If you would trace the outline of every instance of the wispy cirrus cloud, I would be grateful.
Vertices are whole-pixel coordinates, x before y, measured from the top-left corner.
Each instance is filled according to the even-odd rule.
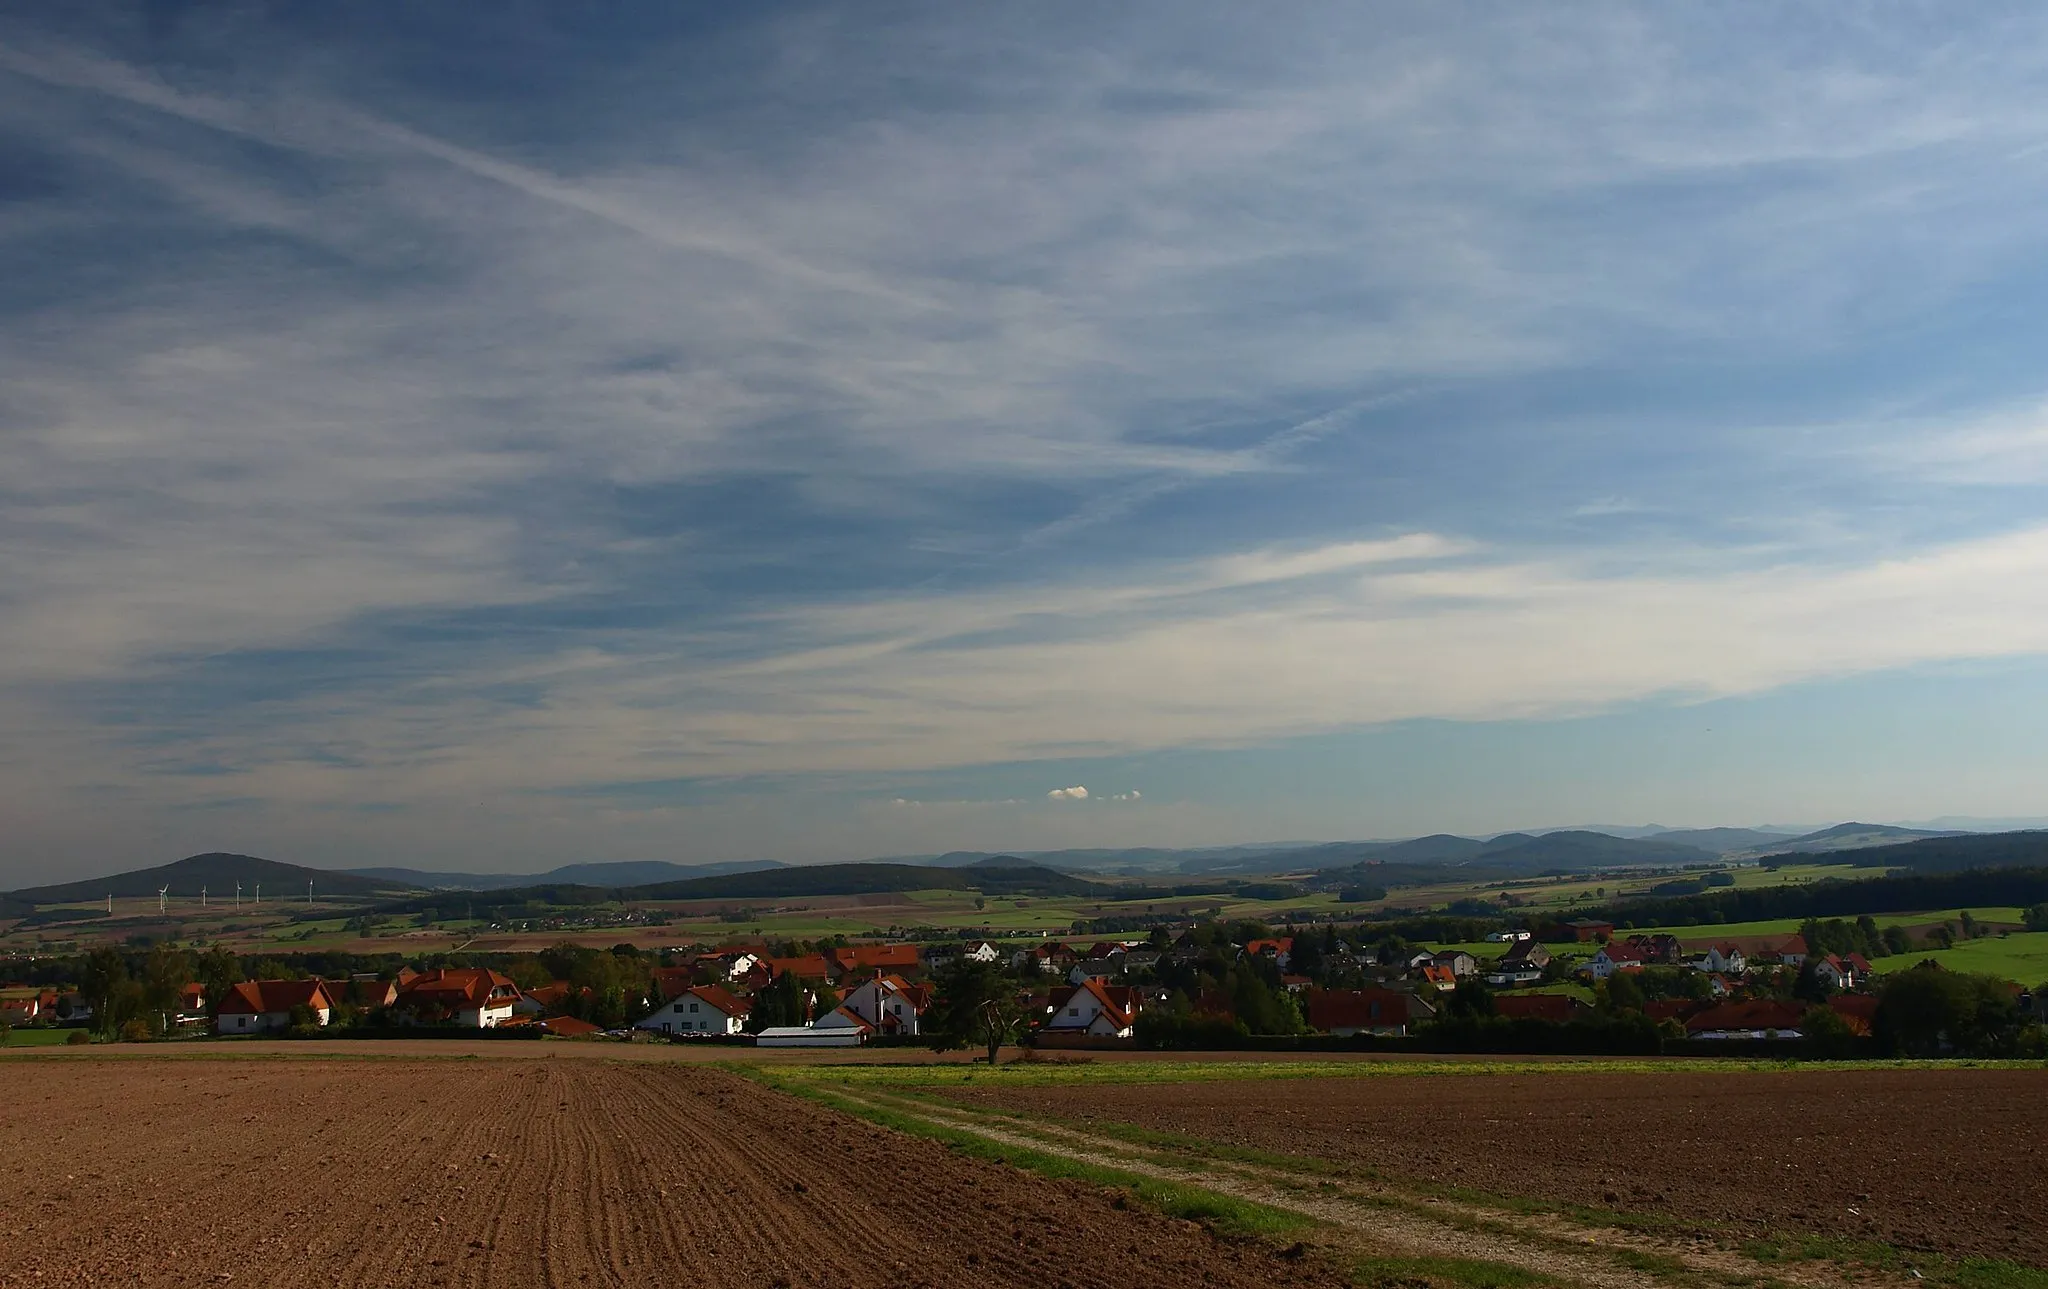
[[[1283,26],[1219,6],[1121,18],[906,10],[911,42],[827,10],[567,31],[536,15],[493,15],[493,41],[462,40],[464,21],[369,7],[340,32],[220,12],[162,30],[116,10],[31,16],[0,29],[0,162],[0,238],[0,700],[7,774],[151,810],[177,766],[219,766],[235,797],[322,809],[357,799],[445,812],[485,795],[686,776],[882,774],[1110,749],[1225,745],[1421,715],[1487,720],[1776,687],[1806,677],[2035,650],[2036,521],[2016,492],[2034,470],[2036,372],[1986,340],[2030,308],[2048,119],[2032,87],[2048,31],[2025,12],[1954,21],[1932,42],[1910,22],[1592,12],[1488,21],[1363,8]],[[426,73],[414,49],[470,49]],[[1943,408],[1901,433],[1897,407]],[[736,808],[729,837],[770,826]]]

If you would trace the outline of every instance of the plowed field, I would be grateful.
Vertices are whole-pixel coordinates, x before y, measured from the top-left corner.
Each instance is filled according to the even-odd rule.
[[[0,1063],[0,1193],[8,1250],[0,1260],[0,1285],[507,1286],[951,1286],[1302,1285],[1330,1283],[1312,1263],[1217,1239],[1198,1226],[1115,1205],[1108,1193],[962,1157],[932,1142],[897,1135],[711,1069],[588,1061],[13,1061]]]
[[[1225,1143],[1361,1165],[1387,1177],[1627,1212],[1659,1214],[1723,1234],[1769,1241],[1799,1233],[1885,1242],[1902,1248],[2048,1264],[2048,1070],[1928,1070],[1725,1074],[1546,1074],[1091,1085],[954,1093],[963,1100],[1058,1117],[1120,1121]]]

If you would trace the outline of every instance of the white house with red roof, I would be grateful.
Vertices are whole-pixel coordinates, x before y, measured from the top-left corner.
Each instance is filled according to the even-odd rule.
[[[410,976],[401,984],[393,1007],[415,1021],[451,1023],[459,1027],[492,1028],[509,1022],[522,995],[513,981],[497,972],[484,969],[437,969]]]
[[[1106,985],[1100,979],[1090,978],[1072,987],[1055,990],[1049,1000],[1046,1017],[1040,1027],[1040,1032],[1110,1038],[1131,1038],[1140,1004],[1138,990]]]
[[[320,980],[264,980],[239,982],[230,988],[216,1014],[215,1032],[226,1035],[247,1035],[289,1028],[294,1009],[302,1006],[308,1009],[315,1025],[326,1026],[332,1016],[333,1000]]]
[[[930,1002],[930,990],[924,985],[912,985],[898,976],[877,975],[848,992],[838,1008],[816,1022],[817,1028],[839,1028],[860,1025],[877,1034],[915,1036],[921,1032],[921,1019]]]
[[[1604,980],[1617,972],[1641,970],[1645,965],[1647,956],[1643,950],[1624,944],[1609,942],[1589,962],[1587,969],[1595,980]]]
[[[751,1000],[740,997],[718,985],[693,985],[683,989],[646,1017],[635,1023],[635,1028],[664,1034],[729,1036],[743,1032],[744,1023],[751,1010]]]

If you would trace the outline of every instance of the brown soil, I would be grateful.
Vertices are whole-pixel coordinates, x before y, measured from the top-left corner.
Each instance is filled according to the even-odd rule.
[[[1109,1119],[1221,1142],[1360,1165],[1388,1178],[1666,1217],[1724,1235],[1765,1241],[1803,1234],[1881,1241],[1908,1250],[1995,1257],[2048,1267],[2048,1171],[2041,1152],[2048,1141],[2048,1070],[1872,1071],[1773,1073],[1546,1074],[1473,1077],[1390,1077],[1096,1086],[960,1092],[961,1099],[1076,1120]]]
[[[538,1061],[112,1062],[11,1061],[0,1067],[0,1213],[6,1213],[9,1253],[0,1263],[0,1285],[525,1286],[665,1285],[721,1286],[1118,1285],[1157,1283],[1264,1286],[1336,1284],[1314,1263],[1215,1238],[1199,1226],[1116,1205],[1110,1193],[973,1160],[701,1067]]]

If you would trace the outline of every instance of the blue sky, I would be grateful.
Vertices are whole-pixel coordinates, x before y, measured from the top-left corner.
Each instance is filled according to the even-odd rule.
[[[2048,221],[2048,15],[2023,7],[1830,6],[1808,11],[1359,5],[1281,10],[1184,3],[1118,6],[497,6],[0,3],[0,833],[0,882],[103,869],[221,847],[307,862],[522,869],[596,858],[838,858],[944,850],[1375,836],[1588,822],[1695,824],[2041,815],[2048,699]]]

